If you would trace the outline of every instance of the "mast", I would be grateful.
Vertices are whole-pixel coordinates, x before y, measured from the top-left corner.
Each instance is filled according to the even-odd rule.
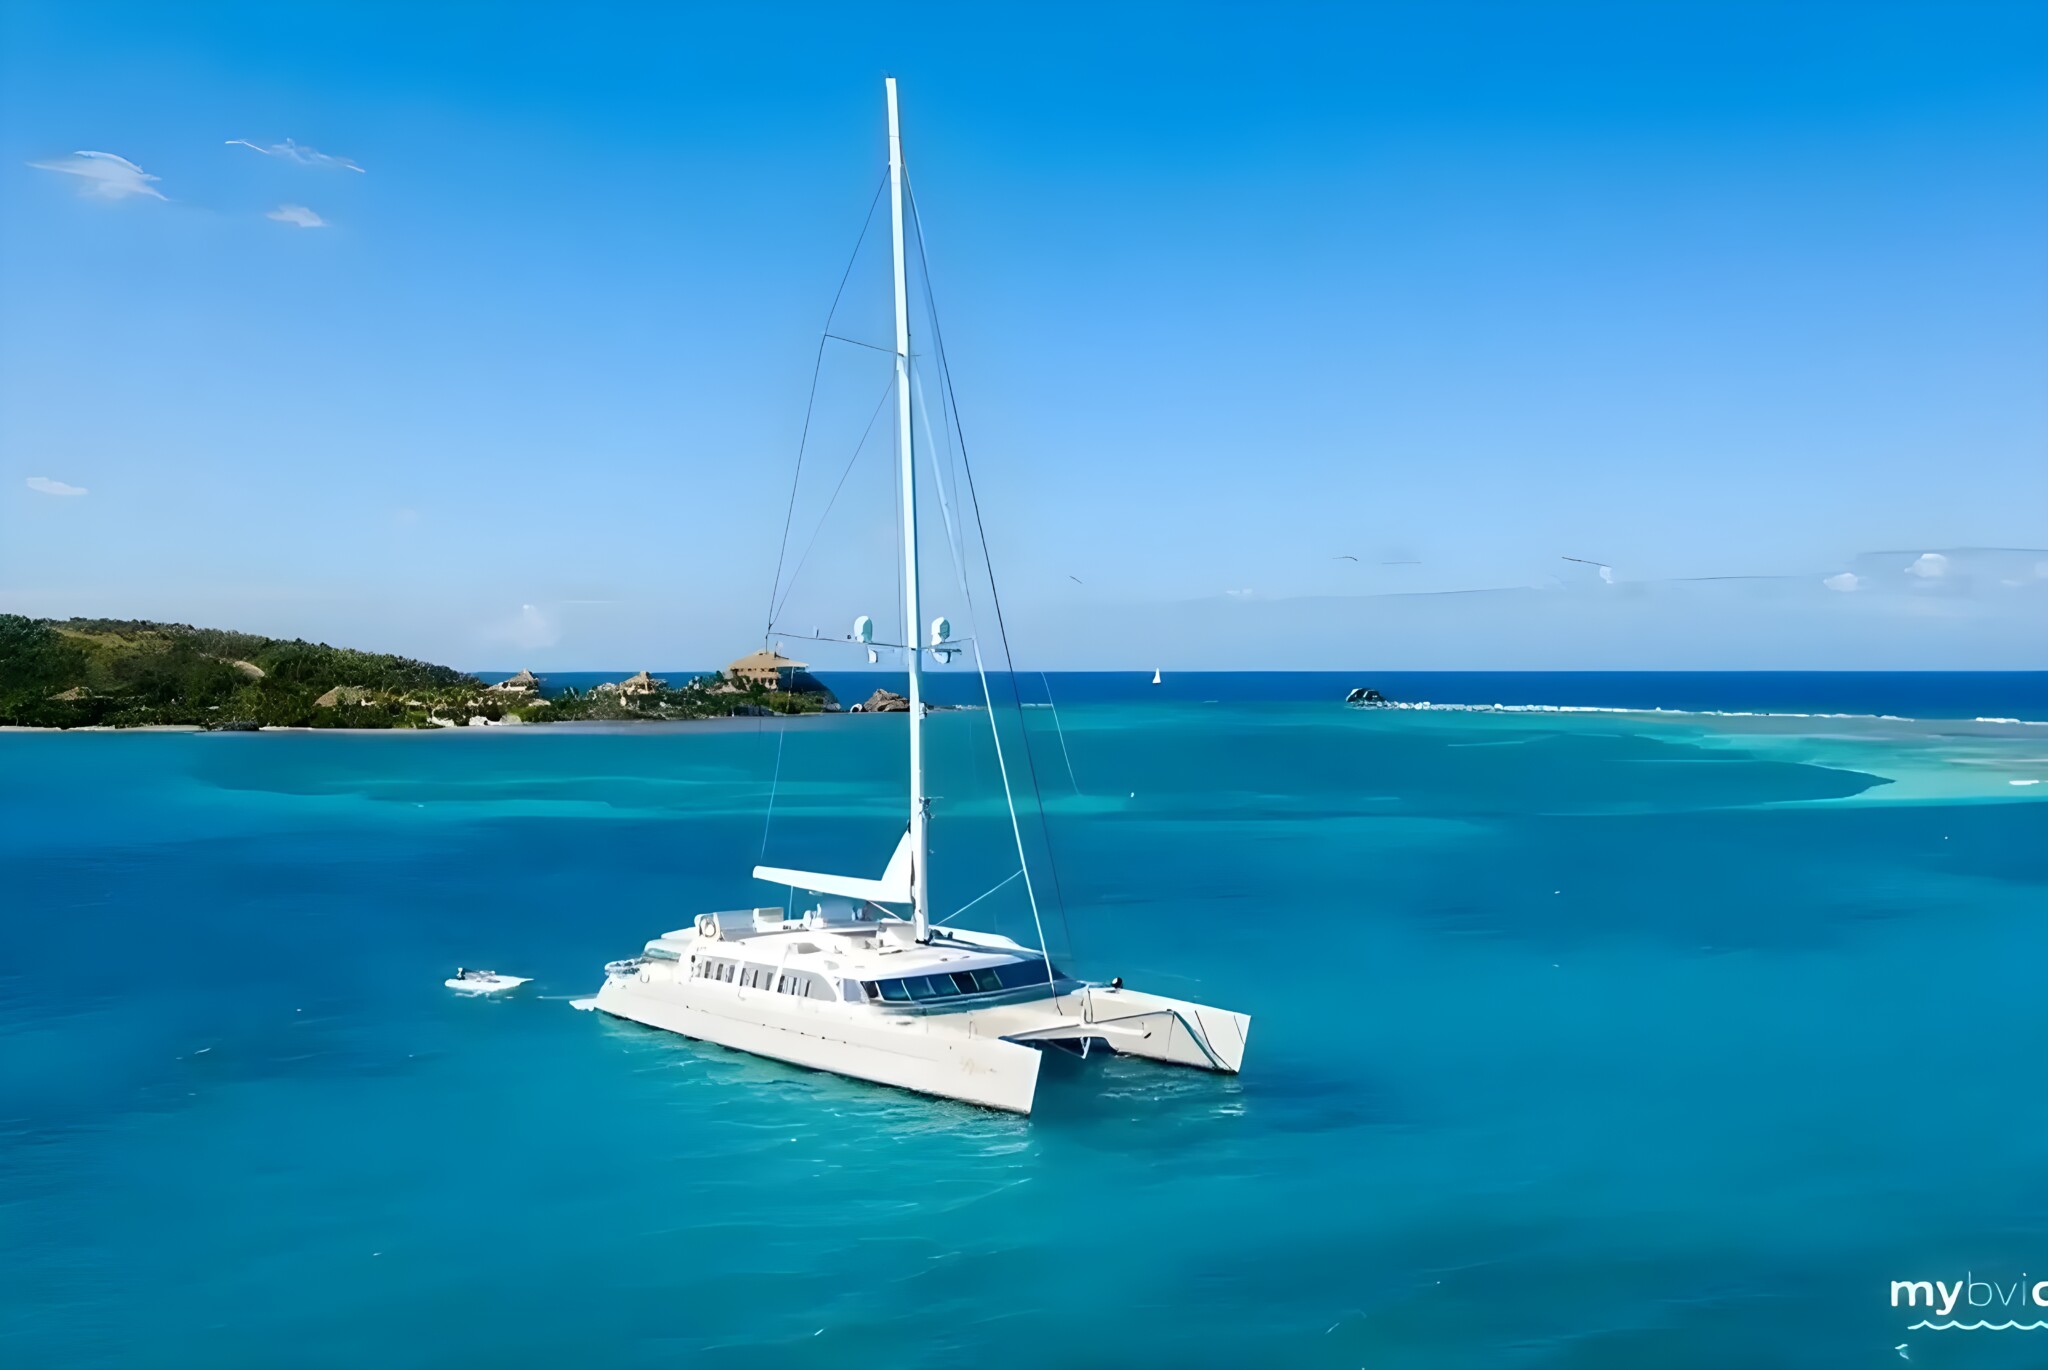
[[[896,80],[885,77],[888,110],[889,168],[895,314],[895,354],[903,550],[904,622],[907,636],[911,879],[914,936],[918,942],[929,941],[926,826],[927,800],[924,791],[921,682],[922,630],[919,606],[916,509],[912,429],[908,305],[903,200],[903,165]]]

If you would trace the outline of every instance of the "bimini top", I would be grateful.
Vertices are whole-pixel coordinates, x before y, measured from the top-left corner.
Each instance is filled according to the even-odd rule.
[[[877,880],[757,865],[752,872],[755,878],[811,892],[885,904],[903,904],[911,902],[911,838],[907,829],[881,877]]]

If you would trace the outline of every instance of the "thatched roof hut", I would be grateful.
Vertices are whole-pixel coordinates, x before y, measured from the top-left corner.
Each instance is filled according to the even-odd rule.
[[[821,681],[809,674],[807,664],[768,650],[762,650],[750,654],[730,664],[722,673],[729,682],[800,694],[815,694],[831,700],[831,692]]]
[[[53,701],[64,702],[75,702],[88,698],[89,692],[82,684],[51,695],[49,699]]]
[[[352,686],[336,686],[318,697],[314,702],[316,708],[331,708],[349,705],[359,705],[371,702],[372,694],[367,688]]]
[[[764,649],[749,654],[733,662],[725,669],[724,674],[728,679],[761,685],[772,688],[780,685],[784,672],[800,672],[807,669],[807,664],[783,656],[779,653]]]
[[[648,671],[642,670],[619,684],[618,689],[622,695],[636,695],[653,693],[665,688],[667,684],[665,680],[652,677]]]
[[[490,691],[504,693],[533,693],[539,690],[540,680],[530,670],[522,669],[517,673],[508,679],[488,687]]]

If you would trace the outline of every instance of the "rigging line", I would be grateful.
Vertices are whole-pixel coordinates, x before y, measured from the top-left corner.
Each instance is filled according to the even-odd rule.
[[[763,640],[764,650],[772,631],[772,622],[779,603],[782,577],[801,477],[804,456],[812,420],[825,347],[825,338],[821,336],[817,348],[792,482],[778,554],[775,576],[771,586],[770,612]]]
[[[976,631],[969,640],[974,649],[978,680],[982,686],[993,742],[1020,863],[1018,874],[1023,876],[1042,955],[1046,960],[1049,988],[1052,984],[1050,955],[1036,898],[1028,874],[1028,859],[1010,786],[1000,730]],[[928,457],[932,465],[934,490],[940,506],[957,583],[970,618],[974,616],[974,603],[956,520],[939,462],[938,445],[931,432],[928,404],[923,403],[923,390],[920,373],[914,368],[910,372],[913,394],[918,399],[917,414],[923,425]],[[1021,708],[1019,712],[1020,739],[1028,754],[1029,737],[1023,730]]]
[[[917,411],[924,428],[928,455],[933,471],[933,482],[944,522],[957,583],[970,618],[975,615],[974,602],[958,526],[939,462],[938,445],[931,432],[928,404],[924,404],[921,374],[914,367],[911,373],[913,393],[920,402]],[[1020,872],[1024,877],[1042,953],[1050,960],[1039,910],[1028,876],[1028,860],[1010,789],[1000,729],[980,651],[977,631],[969,640],[974,645],[978,677],[982,686],[995,749],[1020,861]],[[1021,744],[1028,753],[1030,743],[1020,707],[1018,714]]]
[[[996,756],[1014,839],[1020,861],[1019,874],[1023,879],[1046,970],[1048,986],[1054,988],[1051,956],[1046,940],[1038,903],[1029,873],[1026,851],[1008,772],[984,662],[978,641],[974,646],[977,674],[981,684],[995,742]],[[1022,749],[1028,766],[1031,759],[1027,736]],[[1071,937],[1069,933],[1068,942],[1071,951]]]
[[[783,758],[783,747],[787,734],[787,727],[778,723],[778,742],[764,822],[759,859],[765,863],[776,799],[779,789],[779,776]]]
[[[907,644],[883,641],[864,642],[849,635],[833,637],[820,634],[802,634],[774,627],[770,634],[778,640],[807,641],[844,645],[851,644],[883,650],[906,651],[911,650]],[[947,645],[962,645],[972,640],[971,636],[947,638]]]
[[[886,171],[877,186],[853,250],[844,269],[827,315],[815,358],[788,505],[786,512],[774,581],[771,587],[769,620],[771,624],[780,602],[781,580],[801,477],[802,466],[813,416],[826,339],[832,337],[830,329],[851,274],[872,223],[888,178]],[[773,630],[764,630],[764,649]]]
[[[933,483],[948,537],[948,549],[951,555],[958,583],[970,613],[973,607],[971,592],[967,583],[964,553],[952,507],[945,484],[938,454],[938,445],[932,434],[920,373],[913,367],[911,374],[913,394],[918,402],[918,414],[924,428],[928,456],[933,474]]]
[[[978,903],[996,893],[1021,876],[1025,872],[1020,868],[986,891],[932,926],[941,927],[962,915]]]
[[[1079,789],[1056,703],[1053,698],[1047,674],[1041,669],[1041,681],[1047,695],[1048,706],[1052,713],[1071,785],[1077,795],[1081,793]]]
[[[1014,699],[1021,719],[1022,702],[1016,676],[1014,655],[1008,641],[1006,625],[990,559],[984,521],[980,510],[948,359],[943,340],[921,224],[913,189],[906,174],[906,194],[911,210],[910,216],[918,248],[921,278],[924,282],[940,375],[958,439],[957,449],[982,550],[989,581],[990,593]],[[1034,760],[1027,740],[1022,752],[1040,818],[1041,835],[1047,850],[1047,867],[1052,879],[1055,902],[1070,953],[1073,945],[1064,897]],[[1039,915],[1034,892],[1032,899],[1034,921]],[[982,676],[985,698],[989,695],[985,671]],[[982,665],[978,642],[975,648],[978,668]],[[1027,892],[1033,891],[1028,871],[1025,877]],[[1047,952],[1048,979],[1050,983],[1050,956]],[[1006,800],[1008,796],[1007,778],[1005,774]],[[1016,821],[1012,805],[1013,826]],[[992,699],[989,706],[993,715]]]
[[[819,522],[789,578],[789,589],[782,592],[782,599],[771,606],[770,625],[779,616],[802,570],[822,531],[824,523],[841,492],[880,415],[896,384],[895,378],[892,374],[841,476],[825,509],[820,515]],[[772,627],[764,637],[764,645],[767,636],[772,634]]]
[[[895,349],[882,347],[874,344],[828,332],[822,336],[827,339],[865,348],[893,356]]]
[[[1007,770],[1007,762],[977,632],[972,641],[979,680],[983,693],[999,770],[1020,864],[1018,875],[1023,878],[1041,951],[1045,960],[1049,987],[1053,986],[1051,959],[1038,902],[1029,874],[1029,862]],[[924,426],[928,456],[933,466],[935,491],[947,533],[957,581],[970,616],[975,612],[956,520],[938,462],[938,445],[931,435],[928,404],[916,407]],[[1018,711],[1021,746],[1029,759],[1029,737],[1023,728],[1021,705]],[[914,369],[910,372],[913,394],[922,399],[921,375]],[[928,306],[930,294],[928,277],[925,281]],[[938,334],[934,318],[935,341]]]

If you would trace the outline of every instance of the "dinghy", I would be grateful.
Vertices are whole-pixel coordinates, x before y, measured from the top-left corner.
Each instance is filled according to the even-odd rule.
[[[529,977],[519,977],[503,975],[489,970],[458,968],[456,975],[444,981],[446,987],[467,994],[485,994],[503,992],[531,982]]]

